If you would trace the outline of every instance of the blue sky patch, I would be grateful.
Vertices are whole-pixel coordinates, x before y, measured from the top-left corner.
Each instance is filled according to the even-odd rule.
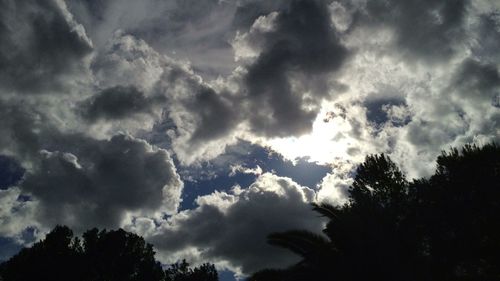
[[[329,166],[321,165],[307,161],[307,157],[299,159],[294,163],[269,149],[242,141],[234,146],[227,149],[226,153],[209,162],[205,162],[196,167],[180,167],[179,172],[184,182],[183,200],[181,204],[181,210],[194,208],[196,204],[194,201],[198,196],[209,194],[216,190],[221,191],[226,191],[231,189],[235,185],[239,185],[242,187],[247,187],[256,180],[257,175],[236,171],[232,173],[231,167],[240,166],[246,168],[253,169],[259,166],[263,173],[268,172],[281,176],[290,178],[301,185],[313,188],[332,170]]]
[[[8,156],[0,155],[0,189],[6,189],[18,183],[21,179],[24,174],[24,170],[15,160]]]

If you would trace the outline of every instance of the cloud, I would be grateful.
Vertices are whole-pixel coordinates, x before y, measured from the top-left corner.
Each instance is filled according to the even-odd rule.
[[[0,150],[2,154],[10,155],[24,165],[23,161],[30,159],[32,155],[36,154],[41,145],[41,140],[46,136],[50,136],[53,131],[53,127],[47,119],[46,115],[41,112],[44,105],[34,105],[24,100],[0,100],[0,117],[3,123],[0,129]]]
[[[108,140],[95,140],[74,136],[68,141],[73,147],[56,146],[59,150],[55,151],[41,150],[40,159],[32,169],[28,170],[24,180],[20,185],[21,190],[26,194],[31,196],[38,204],[36,218],[45,225],[65,224],[80,230],[95,226],[100,227],[120,227],[127,215],[145,215],[160,218],[164,214],[171,214],[175,213],[179,204],[182,185],[173,163],[167,151],[154,148],[145,142],[126,135],[118,135]]]
[[[4,93],[14,91],[18,93],[42,93],[48,90],[61,92],[73,84],[71,80],[86,70],[81,61],[92,52],[92,43],[86,35],[83,27],[75,22],[66,7],[63,1],[52,0],[48,1],[17,1],[1,0],[0,5],[0,39],[2,43],[0,47],[0,88]]]
[[[202,2],[191,0],[171,0],[167,1],[147,0],[142,1],[126,0],[68,0],[68,6],[78,20],[84,25],[95,42],[97,46],[103,46],[116,30],[120,29],[126,33],[142,39],[159,52],[178,59],[189,59],[196,70],[203,76],[214,78],[222,74],[229,74],[235,66],[232,57],[232,51],[228,39],[232,36],[231,25],[234,11],[237,5],[237,1],[227,1],[207,0]]]
[[[391,0],[387,1],[367,1],[365,6],[356,11],[353,30],[355,27],[371,29],[372,25],[381,28],[388,28],[394,32],[393,42],[396,48],[394,50],[410,60],[423,60],[428,63],[450,59],[461,47],[466,35],[466,19],[469,0],[423,1],[404,1]]]
[[[229,174],[230,177],[235,176],[237,173],[250,174],[258,176],[262,174],[263,172],[262,168],[258,165],[256,165],[256,167],[252,169],[252,168],[245,167],[241,165],[235,165],[230,167],[231,169],[230,173]]]
[[[109,120],[116,120],[132,118],[137,115],[144,114],[154,115],[154,107],[159,103],[165,102],[165,96],[147,97],[139,90],[132,86],[116,86],[105,89],[85,101],[81,106],[82,116],[89,121],[94,122],[100,119]]]
[[[481,11],[476,22],[476,28],[473,35],[475,37],[472,46],[471,50],[474,56],[478,58],[481,61],[488,63],[494,63],[500,61],[500,56],[497,51],[500,47],[500,13],[497,8],[490,8],[485,11]]]
[[[257,134],[272,137],[304,134],[311,130],[312,123],[318,112],[321,100],[328,97],[329,93],[327,80],[324,76],[339,70],[349,53],[347,49],[341,44],[335,30],[332,27],[327,7],[322,1],[292,1],[286,9],[256,20],[249,34],[240,36],[239,40],[247,41],[248,49],[257,49],[258,54],[253,62],[248,66],[244,75],[242,89],[244,97],[243,103],[248,113],[248,120],[252,131]],[[237,42],[236,46],[243,46],[244,42]]]
[[[261,44],[258,56],[254,62],[250,62],[240,75],[240,70],[235,71],[231,77],[214,81],[205,81],[195,73],[190,65],[180,61],[176,61],[155,51],[144,41],[121,31],[116,32],[103,51],[98,53],[92,67],[100,87],[104,89],[129,85],[135,87],[146,96],[165,96],[167,100],[165,106],[167,119],[160,122],[173,124],[166,131],[172,147],[183,164],[190,164],[196,161],[213,158],[223,152],[227,144],[235,143],[237,137],[246,137],[248,130],[257,135],[270,136],[284,136],[290,134],[302,134],[310,130],[323,98],[328,98],[330,81],[327,76],[340,68],[348,52],[340,43],[332,26],[328,12],[324,3],[320,1],[312,3],[296,1],[289,5],[281,5],[279,13],[268,24],[272,25],[268,31],[253,35]],[[105,136],[126,128],[126,126],[114,126]],[[308,19],[313,17],[317,20],[301,23],[301,18]],[[270,73],[271,80],[257,73]],[[259,20],[254,25],[262,24],[263,20]],[[280,46],[286,46],[282,51]]]
[[[319,231],[322,225],[307,204],[315,200],[342,204],[356,167],[368,153],[386,153],[402,166],[409,178],[429,175],[434,169],[434,160],[441,150],[471,142],[500,140],[499,18],[500,5],[490,1],[395,1],[331,1],[313,0],[273,1],[251,0],[225,1],[90,0],[0,1],[0,153],[19,163],[27,173],[22,180],[0,192],[0,235],[18,238],[29,225],[43,230],[60,222],[79,228],[124,226],[153,240],[165,262],[185,257],[198,261],[209,260],[245,274],[264,267],[288,265],[294,258],[265,244],[265,236],[270,232],[301,228]],[[195,209],[176,212],[184,189],[172,158],[177,159],[184,178],[194,187],[197,178],[210,186],[197,186],[183,195],[214,189],[210,179],[228,177],[232,166],[236,174],[248,173],[245,182],[258,178],[251,186],[199,197]],[[289,160],[302,159],[297,166],[270,164],[278,158],[267,154],[273,149]],[[300,171],[307,159],[328,165],[320,169]],[[315,185],[325,173],[330,173],[312,190],[296,183]],[[293,174],[295,182],[280,176]]]
[[[479,101],[484,100],[492,102],[496,96],[500,93],[500,76],[497,65],[495,64],[482,63],[473,59],[466,59],[461,64],[455,73],[450,85],[451,89],[449,90],[456,90],[458,94],[462,97]]]
[[[376,127],[384,124],[390,121],[395,121],[394,124],[399,125],[403,125],[405,120],[402,118],[397,118],[393,119],[390,110],[393,109],[403,108],[406,107],[404,99],[398,98],[386,98],[370,99],[365,101],[363,105],[367,108],[366,115],[368,121],[373,123]],[[401,123],[397,121],[404,121]]]
[[[20,243],[24,242],[22,238],[22,232],[28,227],[36,225],[38,224],[34,218],[37,208],[36,202],[23,200],[21,191],[18,187],[14,187],[4,190],[0,190],[0,236],[5,237],[13,237]]]
[[[100,124],[94,126],[93,131],[100,135],[109,136],[124,130],[132,132],[142,129],[142,135],[155,135],[159,139],[165,139],[160,143],[168,143],[182,162],[188,164],[220,154],[224,149],[226,144],[235,142],[234,129],[241,121],[240,114],[230,91],[224,85],[220,87],[204,81],[202,77],[196,74],[189,63],[175,60],[156,51],[144,41],[132,35],[128,35],[121,31],[116,31],[104,49],[93,60],[92,66],[100,91],[83,102],[82,115],[88,120],[100,120]],[[167,127],[157,126],[153,128],[154,123],[169,124]],[[142,122],[132,122],[139,119]]]
[[[333,168],[333,172],[326,175],[322,180],[318,186],[319,186],[317,193],[317,201],[322,203],[326,203],[339,206],[344,204],[348,202],[349,195],[348,191],[350,187],[354,181],[354,176],[357,166],[354,162],[348,161],[338,161]]]
[[[233,18],[233,25],[236,30],[246,30],[250,29],[257,19],[261,17],[282,9],[286,6],[286,1],[269,1],[252,0],[248,1],[239,1],[238,5]]]
[[[228,266],[232,269],[247,274],[266,267],[285,266],[297,260],[294,256],[283,251],[266,244],[266,237],[269,233],[297,229],[306,229],[314,231],[320,231],[322,221],[312,212],[309,203],[315,199],[315,192],[309,188],[298,185],[288,178],[281,177],[267,173],[258,176],[256,181],[247,188],[243,189],[236,187],[229,193],[217,192],[197,198],[198,207],[192,210],[184,211],[172,217],[160,227],[157,233],[148,238],[159,251],[159,256],[163,259],[172,261],[187,254],[197,256],[198,260],[208,260]]]
[[[80,231],[96,226],[103,227],[119,227],[130,223],[136,217],[146,216],[153,219],[161,219],[162,215],[175,213],[179,205],[183,185],[177,173],[169,152],[149,145],[146,141],[127,135],[122,134],[103,139],[96,139],[82,128],[65,128],[56,117],[58,113],[52,103],[37,103],[38,99],[22,99],[0,100],[0,116],[4,122],[1,128],[0,147],[3,154],[7,154],[24,167],[25,173],[18,186],[7,189],[3,194],[11,196],[6,197],[5,207],[12,206],[5,210],[5,217],[9,211],[13,220],[19,220],[19,227],[13,225],[9,218],[0,229],[3,234],[12,237],[17,235],[28,226],[35,227],[43,231],[57,224],[66,224]],[[127,118],[123,112],[111,113],[105,110],[115,110],[121,103],[103,104],[92,113],[98,118]],[[24,199],[20,201],[12,197],[14,190]],[[125,101],[125,107],[119,110],[132,110]],[[126,94],[118,93],[126,98],[131,98]],[[75,119],[64,120],[71,124]],[[96,96],[96,101],[101,102],[100,96]],[[28,219],[24,219],[25,214],[30,215]],[[132,97],[139,92],[132,92]],[[29,211],[22,211],[29,207]]]
[[[202,87],[195,96],[193,101],[189,101],[185,103],[186,108],[190,109],[193,115],[197,117],[198,121],[198,125],[190,138],[190,142],[196,142],[205,141],[226,135],[228,131],[235,127],[239,118],[237,112],[231,103],[221,94],[216,93],[212,88]]]
[[[92,62],[91,68],[96,78],[98,84],[100,88],[110,88],[120,86],[133,86],[143,91],[148,92],[151,90],[160,78],[163,72],[163,60],[162,56],[148,45],[145,41],[125,33],[121,30],[117,30],[111,36],[100,52],[98,52]]]
[[[172,147],[181,161],[188,165],[200,160],[208,160],[222,153],[227,145],[236,142],[237,126],[241,123],[242,119],[238,104],[235,103],[233,92],[229,91],[224,84],[220,87],[206,82],[187,65],[180,62],[171,61],[165,65],[162,75],[155,87],[155,94],[167,96],[166,116],[174,124],[173,128],[168,128],[172,139]]]

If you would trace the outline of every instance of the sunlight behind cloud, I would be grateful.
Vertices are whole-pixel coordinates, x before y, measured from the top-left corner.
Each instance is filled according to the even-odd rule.
[[[351,126],[344,118],[341,113],[336,112],[340,109],[331,103],[324,104],[313,125],[312,133],[296,137],[278,138],[270,140],[267,143],[272,149],[281,154],[286,158],[293,161],[299,158],[308,158],[309,161],[324,164],[332,163],[334,159],[350,157],[348,153],[349,148],[356,140],[349,137],[346,133],[351,130]]]

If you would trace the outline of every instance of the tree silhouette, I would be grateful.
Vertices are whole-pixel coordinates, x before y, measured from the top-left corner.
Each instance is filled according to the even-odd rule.
[[[165,271],[166,276],[164,281],[196,281],[200,280],[207,281],[218,281],[218,274],[214,266],[214,265],[206,263],[194,268],[190,268],[188,263],[183,259],[182,262],[173,264],[167,269]]]
[[[152,245],[146,244],[143,238],[134,234],[126,232],[121,229],[108,232],[104,230],[99,232],[97,229],[92,229],[83,234],[83,261],[81,264],[85,265],[86,280],[100,280],[104,281],[111,280],[128,280],[132,281],[149,280],[163,280],[163,271],[159,262],[155,261]]]
[[[69,279],[80,280],[79,275],[83,271],[75,268],[75,264],[79,259],[80,252],[73,250],[73,233],[68,227],[58,226],[48,234],[44,240],[34,244],[31,248],[24,248],[16,255],[9,260],[0,265],[0,274],[4,281],[17,280],[65,280]]]
[[[429,179],[422,179],[414,182],[414,190],[416,201],[421,217],[421,225],[425,234],[426,247],[434,276],[442,280],[500,280],[500,148],[493,144],[480,148],[473,146],[465,146],[461,151],[454,149],[447,153],[443,153],[438,159],[436,173]]]
[[[249,280],[500,280],[500,149],[493,143],[480,148],[466,145],[461,151],[454,149],[438,157],[436,174],[428,179],[421,179],[408,182],[396,165],[385,154],[368,156],[363,164],[359,166],[355,180],[349,190],[351,200],[343,206],[334,206],[326,204],[313,204],[313,209],[330,220],[323,231],[326,237],[305,231],[291,231],[269,235],[268,242],[291,250],[302,258],[300,262],[288,268],[280,270],[266,269],[253,275]]]
[[[174,279],[170,279],[173,266],[164,271],[161,265],[154,257],[154,251],[152,245],[146,243],[142,237],[125,231],[121,229],[108,231],[95,229],[89,230],[82,235],[82,239],[73,236],[72,230],[65,226],[56,226],[43,240],[36,243],[30,248],[25,248],[9,260],[0,265],[0,280],[7,281],[43,280],[106,281],[199,281],[204,280],[217,281],[217,272],[212,264],[207,264],[191,269],[185,261],[182,264],[182,271],[177,272]]]

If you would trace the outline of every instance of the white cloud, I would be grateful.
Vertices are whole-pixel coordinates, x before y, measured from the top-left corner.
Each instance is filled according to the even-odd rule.
[[[258,165],[254,168],[250,168],[242,166],[243,165],[238,164],[230,167],[231,172],[230,170],[229,176],[235,176],[238,172],[240,173],[257,175],[261,175],[263,172],[262,168]]]
[[[6,190],[0,190],[0,236],[15,238],[20,244],[31,241],[23,241],[21,234],[28,227],[36,226],[37,224],[36,220],[34,219],[37,205],[37,202],[23,200],[20,196],[22,194],[20,189],[16,187],[13,187]]]
[[[288,178],[279,177],[265,172],[252,184],[247,188],[235,187],[230,193],[218,192],[197,198],[198,208],[184,211],[169,218],[158,230],[156,234],[149,237],[159,251],[159,257],[165,261],[171,262],[184,257],[188,253],[193,261],[202,261],[207,260],[228,267],[237,272],[247,274],[264,267],[285,266],[297,259],[285,251],[273,247],[266,244],[266,236],[270,233],[299,228],[318,232],[321,228],[323,222],[313,213],[309,204],[315,199],[315,192],[309,188],[298,185]]]

